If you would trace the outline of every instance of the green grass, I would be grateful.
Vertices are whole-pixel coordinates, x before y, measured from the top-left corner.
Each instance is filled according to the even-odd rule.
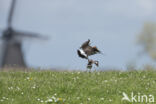
[[[127,71],[123,72],[119,71],[113,71],[95,72],[91,73],[75,71],[76,72],[60,71],[41,71],[19,72],[5,72],[1,71],[0,74],[0,104],[132,104],[132,103],[125,101],[121,101],[122,97],[123,97],[122,93],[124,92],[130,96],[131,92],[133,92],[137,95],[139,93],[143,95],[144,94],[148,95],[151,94],[156,97],[156,71],[148,70],[141,70],[137,71]],[[137,103],[139,104],[145,104],[147,103]],[[52,102],[49,100],[53,100]],[[56,102],[54,100],[55,98]]]

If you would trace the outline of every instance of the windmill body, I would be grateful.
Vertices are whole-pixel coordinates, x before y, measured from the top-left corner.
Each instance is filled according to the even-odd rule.
[[[13,67],[11,66],[22,67],[26,67],[26,64],[24,60],[22,49],[22,44],[21,43],[9,41],[10,42],[5,42],[4,45],[5,45],[3,49],[4,49],[4,51],[2,61],[2,67],[8,66]]]
[[[3,64],[4,53],[5,55],[6,46],[4,45],[5,43],[2,39],[0,42],[0,49],[1,47],[0,52],[0,67],[3,67],[2,62]]]
[[[9,28],[3,32],[2,40],[0,56],[0,67],[14,67],[12,66],[21,67],[26,67],[26,64],[24,60],[22,49],[22,45],[21,41],[18,40],[18,35],[17,37],[13,29],[11,28]]]

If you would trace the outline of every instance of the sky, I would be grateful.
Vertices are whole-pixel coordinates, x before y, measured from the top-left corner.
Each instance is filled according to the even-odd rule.
[[[138,55],[140,48],[137,44],[137,38],[143,27],[144,23],[149,21],[154,22],[156,21],[156,0],[17,0],[17,3],[14,15],[13,22],[13,27],[17,30],[38,33],[43,36],[46,36],[50,39],[46,40],[39,40],[27,39],[23,41],[24,45],[23,50],[25,54],[25,58],[27,63],[29,67],[51,68],[74,69],[86,69],[87,61],[78,57],[76,52],[83,42],[90,39],[92,45],[96,45],[105,55],[95,55],[90,58],[100,61],[100,68],[114,68],[125,69],[127,64],[132,62],[137,64],[138,68],[144,65],[152,62],[150,58],[146,54],[142,57],[138,57]],[[6,28],[6,23],[11,0],[0,0],[0,29],[2,30]]]

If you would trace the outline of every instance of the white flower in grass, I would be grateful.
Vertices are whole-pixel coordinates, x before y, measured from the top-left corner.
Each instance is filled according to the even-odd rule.
[[[30,77],[26,77],[26,80],[32,80],[32,78]]]
[[[22,92],[21,94],[23,95],[25,93]]]
[[[53,99],[56,99],[56,97],[54,96],[50,97]]]
[[[43,103],[45,101],[42,100],[39,102]]]
[[[39,97],[37,100],[40,101]]]
[[[35,89],[36,87],[36,85],[33,85],[32,88]]]
[[[25,79],[29,80],[31,78],[28,77]]]
[[[3,102],[5,100],[1,99],[0,101]]]
[[[104,100],[104,98],[100,98],[100,100]]]
[[[10,90],[14,89],[13,88],[12,86],[7,88]]]
[[[37,87],[34,86],[31,88],[35,89]]]
[[[92,98],[87,98],[88,101],[92,100],[90,99]]]
[[[6,97],[1,97],[4,99],[8,100],[8,98]]]
[[[17,87],[17,90],[21,90],[20,89],[17,85],[16,89]]]
[[[53,99],[48,99],[47,102],[53,102]]]
[[[6,97],[1,97],[4,99],[6,99]]]
[[[109,80],[104,80],[105,83],[109,82],[107,81]]]
[[[59,101],[58,100],[55,96],[52,96],[51,99],[55,102]],[[56,95],[56,94],[55,93],[55,95]]]
[[[109,102],[112,102],[112,99],[109,99]]]
[[[77,100],[81,99],[79,98],[81,97],[77,97]]]

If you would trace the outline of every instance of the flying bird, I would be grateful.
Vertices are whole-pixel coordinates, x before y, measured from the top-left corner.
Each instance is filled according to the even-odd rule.
[[[99,62],[98,61],[94,61],[94,60],[88,58],[89,56],[94,55],[100,53],[102,54],[100,50],[95,46],[91,46],[90,44],[90,40],[88,39],[87,41],[83,43],[79,49],[77,51],[78,56],[80,57],[88,60],[87,69],[90,69],[91,70],[93,65],[96,65],[98,67],[99,66]]]
[[[95,55],[93,54],[101,53],[101,51],[95,46],[91,46],[90,44],[90,40],[88,39],[89,40],[85,42],[81,45],[80,49],[77,50],[78,56],[85,59],[88,59],[88,56]]]

